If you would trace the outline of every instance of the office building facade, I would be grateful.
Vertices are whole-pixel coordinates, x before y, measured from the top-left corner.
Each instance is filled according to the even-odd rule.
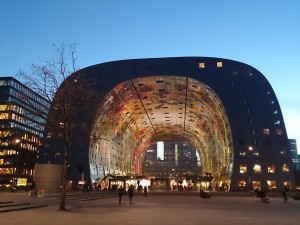
[[[46,100],[12,77],[1,77],[0,80],[0,184],[2,188],[9,188],[10,186],[25,187],[31,184],[33,180],[34,168],[38,158],[39,148],[41,145],[43,136],[46,114],[47,111],[50,105]],[[42,116],[40,112],[46,112]]]
[[[292,157],[293,164],[294,170],[298,170],[299,172],[300,168],[300,164],[298,152],[297,148],[297,144],[296,139],[289,139],[290,147],[290,149]]]
[[[161,157],[158,157],[157,150],[157,144],[152,145],[145,153],[143,159],[143,175],[155,177],[160,178],[168,178],[177,182],[184,180],[186,177],[197,176],[203,175],[202,174],[200,163],[200,159],[198,159],[196,149],[191,145],[185,142],[181,141],[169,141],[164,143],[164,159],[161,159]]]

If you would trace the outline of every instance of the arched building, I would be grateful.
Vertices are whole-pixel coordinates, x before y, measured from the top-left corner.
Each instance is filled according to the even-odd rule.
[[[142,174],[142,160],[145,150],[156,141],[179,140],[189,141],[197,150],[200,157],[203,171],[212,174],[216,182],[229,184],[231,190],[260,188],[267,189],[280,189],[284,186],[296,187],[288,139],[281,110],[276,96],[268,80],[256,69],[246,64],[228,59],[201,57],[177,57],[175,58],[160,58],[127,60],[104,63],[85,68],[70,76],[67,80],[76,79],[75,86],[78,78],[91,83],[99,101],[78,115],[71,135],[69,159],[69,179],[76,183],[83,178],[87,180],[93,180],[109,174],[121,175]],[[58,136],[51,134],[51,140],[41,152],[36,172],[43,186],[50,180],[52,184],[59,185],[61,173],[61,165],[63,153]],[[81,121],[83,115],[89,115],[89,119]],[[54,117],[55,109],[48,115]]]

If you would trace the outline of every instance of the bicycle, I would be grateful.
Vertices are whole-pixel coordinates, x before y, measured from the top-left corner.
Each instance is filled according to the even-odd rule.
[[[257,190],[256,189],[254,198],[256,202],[260,200],[261,203],[268,203],[270,202],[269,197],[266,193],[265,191],[261,190]]]
[[[34,189],[29,191],[29,196],[32,197],[32,196],[43,197],[45,195],[45,191],[43,189],[39,188],[40,189]]]

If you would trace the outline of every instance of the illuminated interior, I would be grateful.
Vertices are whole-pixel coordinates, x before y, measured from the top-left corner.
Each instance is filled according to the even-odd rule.
[[[203,172],[211,173],[215,179],[230,179],[233,159],[233,153],[231,129],[223,104],[215,92],[206,85],[194,79],[181,76],[148,76],[126,81],[114,87],[106,96],[98,110],[97,117],[92,129],[89,154],[90,158],[91,178],[96,179],[99,174],[131,175],[136,174],[142,175],[142,161],[144,154],[148,147],[157,141],[182,140],[190,142],[198,151],[200,158]]]

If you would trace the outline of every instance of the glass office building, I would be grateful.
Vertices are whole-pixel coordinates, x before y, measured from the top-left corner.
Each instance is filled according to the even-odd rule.
[[[47,101],[22,83],[11,77],[0,77],[0,182],[1,188],[8,188],[13,185],[14,186],[25,187],[31,184],[33,179],[34,168],[38,158],[39,149],[43,136],[46,114],[50,105]]]
[[[297,144],[296,139],[289,139],[290,147],[292,158],[294,169],[294,170],[298,170],[299,172],[300,168],[300,164],[298,152],[297,148]]]

